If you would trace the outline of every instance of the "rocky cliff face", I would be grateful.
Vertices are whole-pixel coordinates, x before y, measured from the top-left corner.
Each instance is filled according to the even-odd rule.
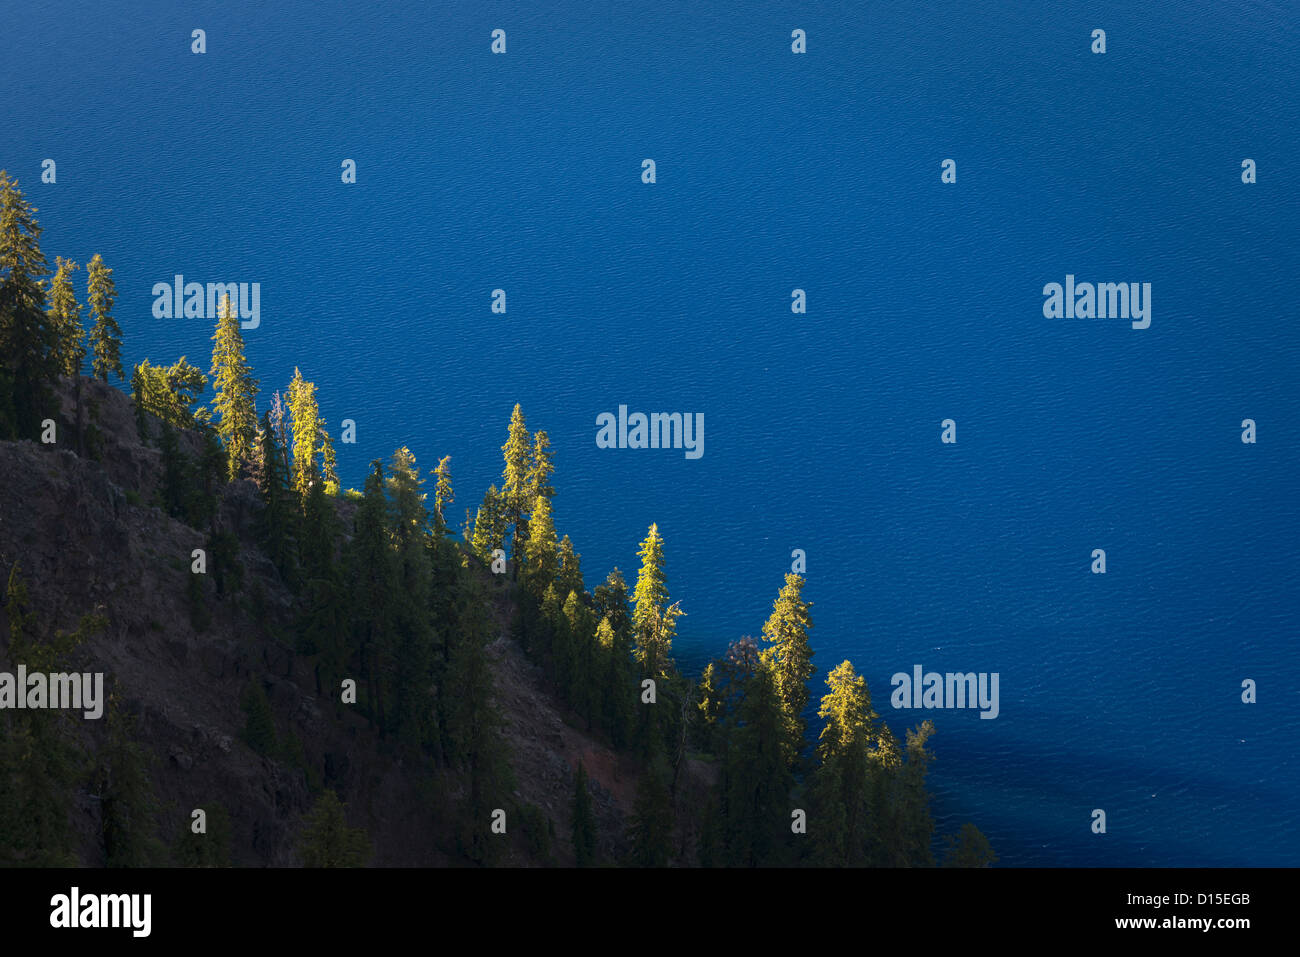
[[[169,845],[188,827],[191,810],[221,804],[230,818],[232,859],[239,866],[285,866],[295,864],[294,839],[313,798],[308,782],[334,788],[347,805],[350,824],[367,829],[380,866],[455,865],[461,861],[448,838],[450,811],[464,783],[454,773],[410,769],[361,718],[318,693],[314,672],[293,650],[293,598],[252,534],[261,499],[249,480],[225,485],[220,502],[221,524],[238,537],[244,585],[221,597],[210,580],[202,583],[211,620],[201,632],[192,622],[189,595],[191,550],[203,547],[206,537],[151,504],[162,477],[162,455],[138,437],[130,399],[117,389],[83,378],[82,392],[91,431],[87,456],[73,453],[73,383],[65,381],[56,443],[0,442],[0,573],[20,562],[39,633],[73,629],[84,614],[99,611],[109,623],[76,651],[78,670],[100,671],[134,724],[133,737],[151,756],[151,776],[158,805],[158,836]],[[610,858],[620,854],[637,771],[602,744],[566,723],[537,673],[508,635],[509,599],[503,592],[494,609],[501,635],[492,648],[499,705],[505,715],[516,780],[515,801],[536,804],[555,825],[554,862],[571,864],[570,821],[574,770],[580,757],[591,775],[603,852]],[[300,759],[264,758],[242,741],[241,692],[254,677],[265,682],[279,738],[301,742]],[[97,797],[86,784],[77,795],[75,818],[82,864],[102,864]],[[81,745],[92,755],[105,743],[104,721],[75,721]],[[0,670],[10,671],[8,619],[0,609]],[[519,840],[512,840],[505,864],[535,864]],[[197,437],[182,433],[182,442],[197,453]]]

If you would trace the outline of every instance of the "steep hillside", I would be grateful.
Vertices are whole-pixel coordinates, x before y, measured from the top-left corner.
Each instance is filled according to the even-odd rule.
[[[108,621],[77,650],[77,670],[104,671],[124,714],[134,718],[132,736],[150,755],[158,837],[170,845],[186,830],[192,809],[223,806],[231,823],[231,861],[244,866],[284,866],[296,863],[295,838],[316,791],[332,787],[347,805],[349,822],[368,831],[377,866],[462,864],[450,826],[450,810],[465,786],[461,773],[419,767],[326,689],[318,691],[315,673],[293,647],[293,595],[257,544],[255,522],[262,505],[252,481],[237,481],[221,488],[219,522],[238,538],[243,587],[220,595],[210,575],[200,585],[209,622],[197,626],[190,580],[191,551],[205,546],[206,532],[184,525],[154,504],[162,479],[163,457],[137,434],[132,403],[121,391],[90,380],[82,382],[88,425],[85,458],[73,453],[73,387],[64,380],[64,411],[55,443],[0,442],[0,573],[19,562],[39,631],[72,630],[84,614],[99,611]],[[498,704],[505,717],[515,793],[498,797],[502,806],[536,805],[551,822],[555,835],[550,855],[531,854],[513,827],[502,864],[572,863],[570,821],[576,763],[582,759],[591,776],[600,845],[607,860],[623,852],[637,769],[597,739],[568,724],[540,674],[508,636],[513,605],[509,586],[490,581],[498,639],[489,648]],[[240,737],[246,721],[240,698],[251,680],[264,684],[283,754],[263,757]],[[77,793],[74,820],[82,864],[102,864],[99,800],[89,780]],[[106,742],[106,722],[77,719],[76,732],[91,762]],[[0,611],[0,670],[11,670],[8,616]],[[341,498],[334,505],[345,519],[355,506]],[[199,439],[182,433],[182,441],[197,455]]]

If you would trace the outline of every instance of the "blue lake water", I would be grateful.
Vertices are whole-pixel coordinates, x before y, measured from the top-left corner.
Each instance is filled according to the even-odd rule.
[[[652,521],[665,534],[670,588],[685,610],[676,652],[691,669],[762,626],[796,547],[806,551],[818,676],[847,657],[867,677],[876,707],[898,734],[926,716],[935,720],[934,813],[943,832],[973,820],[1010,865],[1294,865],[1300,862],[1300,546],[1296,184],[1300,27],[1292,4],[1185,2],[717,4],[696,2],[383,5],[337,2],[41,3],[9,11],[0,39],[0,160],[40,209],[44,252],[85,262],[97,251],[115,271],[127,361],[209,363],[211,322],[152,317],[154,282],[260,282],[262,325],[245,336],[263,390],[286,387],[296,365],[315,383],[336,439],[342,418],[357,420],[358,444],[338,447],[344,484],[360,486],[369,460],[409,444],[425,468],[451,454],[460,516],[498,476],[507,420],[516,400],[555,446],[556,520],[580,550],[590,587],[616,564],[633,581],[637,546]],[[924,669],[1000,673],[1001,712],[892,710],[890,675]],[[1042,287],[1070,274],[1082,282],[1151,282],[1151,328],[1137,331],[1122,319],[1044,319]],[[704,413],[705,451],[597,449],[595,417],[618,409]],[[1107,574],[1089,573],[1092,549],[1107,550]],[[791,314],[792,289],[807,290],[808,314]],[[507,54],[489,53],[492,29],[507,31]],[[1240,442],[1242,419],[1257,420],[1258,444]],[[1108,834],[1090,833],[1092,809],[1107,811]],[[792,29],[807,31],[808,54],[791,54]],[[958,444],[940,444],[944,418],[957,421]],[[57,184],[39,182],[44,158],[57,160]],[[957,160],[958,183],[940,183],[943,159]],[[507,290],[507,315],[490,312],[494,288]],[[1092,29],[1106,29],[1107,53],[1090,53]],[[357,161],[357,184],[339,182],[344,158]],[[1240,702],[1245,678],[1258,681],[1258,704]],[[192,29],[206,30],[207,53],[190,53]],[[1240,182],[1245,157],[1258,163],[1258,183]],[[657,161],[657,183],[641,183],[642,159]]]

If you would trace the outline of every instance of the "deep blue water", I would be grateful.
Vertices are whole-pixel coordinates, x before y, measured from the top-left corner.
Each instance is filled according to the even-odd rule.
[[[369,460],[408,444],[426,468],[450,453],[462,514],[498,476],[506,423],[516,400],[555,446],[558,526],[576,542],[591,586],[616,564],[634,580],[637,546],[652,521],[664,532],[671,589],[686,611],[676,652],[693,669],[763,623],[796,547],[807,550],[819,697],[826,670],[848,657],[867,676],[876,708],[898,733],[926,716],[935,720],[933,783],[941,831],[974,820],[1008,865],[1294,865],[1300,862],[1300,722],[1297,269],[1298,41],[1296,7],[1282,2],[916,3],[506,3],[150,2],[11,5],[0,38],[0,160],[40,209],[44,251],[85,262],[97,251],[115,271],[128,362],[210,361],[210,321],[152,318],[152,284],[172,279],[261,282],[262,325],[245,336],[263,390],[285,387],[297,365],[317,386],[328,421],[357,420],[358,444],[338,447],[344,484],[360,486]],[[889,677],[912,668],[1000,673],[1001,712],[892,710]],[[622,404],[634,411],[704,412],[705,452],[597,449],[595,417]],[[1152,322],[1043,318],[1043,285],[1081,280],[1152,283]],[[491,29],[507,30],[507,55],[489,53]],[[807,30],[809,53],[790,53],[791,29]],[[1259,444],[1240,442],[1241,419],[1257,420]],[[957,445],[940,444],[941,419],[958,422]],[[207,54],[190,54],[191,29],[207,30]],[[1258,681],[1259,703],[1240,703],[1242,679]],[[1108,812],[1108,834],[1090,833],[1092,808]],[[808,314],[790,313],[793,288],[807,290]],[[958,161],[958,183],[940,183],[942,159]],[[357,160],[358,183],[340,183],[342,159]],[[57,184],[39,183],[44,158],[57,160]],[[1092,29],[1107,30],[1107,53],[1089,52]],[[1107,574],[1088,572],[1096,547],[1107,550]],[[1240,182],[1243,158],[1258,163],[1258,183]],[[496,287],[507,290],[507,315],[489,311]],[[642,159],[657,161],[657,183],[640,182]]]

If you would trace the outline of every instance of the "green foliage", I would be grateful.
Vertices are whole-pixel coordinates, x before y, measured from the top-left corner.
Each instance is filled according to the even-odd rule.
[[[214,531],[208,537],[206,545],[210,571],[219,596],[239,590],[243,580],[243,565],[238,559],[240,544],[238,537],[231,531],[224,530]]]
[[[669,773],[662,760],[656,759],[650,761],[640,777],[629,827],[630,848],[630,864],[640,867],[667,867],[670,860],[674,817],[671,797],[666,782]]]
[[[121,358],[121,330],[112,314],[116,297],[115,283],[112,278],[112,270],[104,265],[101,257],[97,252],[87,266],[87,301],[92,322],[90,333],[93,375],[104,382],[108,382],[108,375],[111,371],[120,379],[124,376]]]
[[[50,282],[48,315],[56,336],[57,364],[62,375],[78,375],[87,352],[83,340],[85,334],[80,321],[80,305],[76,298],[70,275],[80,267],[74,262],[56,256],[56,271]]]
[[[365,867],[373,854],[365,829],[349,827],[346,821],[345,807],[331,788],[323,792],[310,812],[306,815],[298,843],[298,849],[304,868],[322,868]]]
[[[945,839],[946,850],[942,867],[976,868],[990,867],[997,862],[998,858],[988,840],[974,824],[968,822],[962,825],[958,836],[948,835]]]
[[[77,787],[84,781],[86,758],[77,746],[71,724],[75,719],[68,711],[40,709],[0,709],[0,866],[59,867],[75,865],[73,842],[75,834],[69,819]],[[73,653],[84,639],[107,625],[107,619],[98,615],[85,615],[73,633],[58,632],[47,641],[37,637],[37,623],[28,609],[28,591],[17,562],[9,570],[5,592],[5,609],[9,625],[9,657],[26,664],[31,672],[74,671]]]
[[[805,726],[802,714],[808,703],[809,695],[807,684],[814,671],[808,633],[812,626],[809,611],[811,605],[800,597],[805,579],[796,574],[787,574],[762,633],[764,640],[771,644],[762,653],[763,662],[771,670],[781,702],[787,738],[787,763],[793,764],[804,738]]]
[[[524,560],[525,544],[529,538],[527,526],[528,514],[534,500],[530,478],[536,474],[532,454],[532,444],[520,406],[516,404],[513,410],[506,443],[502,448],[504,458],[503,483],[501,492],[503,508],[507,526],[513,529],[511,557],[514,564],[513,577],[518,580],[520,567]]]
[[[555,583],[559,566],[556,531],[553,523],[550,502],[545,498],[538,498],[529,528],[529,536],[524,557],[524,587],[540,600],[549,585]]]
[[[254,678],[246,685],[241,697],[241,707],[245,715],[245,724],[242,734],[243,740],[258,753],[264,756],[271,756],[276,751],[276,733],[272,711],[261,682]]]
[[[504,549],[504,540],[506,525],[504,500],[494,485],[489,487],[480,506],[468,536],[473,554],[486,566],[492,562],[492,552],[497,549]]]
[[[39,247],[41,229],[35,217],[36,210],[24,197],[16,182],[0,169],[0,374],[0,438],[39,438],[41,420],[54,410],[53,384],[60,371],[59,330],[46,312],[46,296],[42,280],[48,273],[48,264]]]
[[[287,401],[293,436],[291,482],[301,501],[305,501],[312,484],[322,481],[321,467],[325,460],[326,444],[330,441],[318,408],[315,384],[304,380],[299,369],[295,368],[294,376],[287,393]],[[332,443],[329,449],[331,459],[333,454]]]
[[[205,833],[194,833],[192,817],[183,823],[180,834],[172,847],[173,862],[178,866],[196,868],[227,868],[231,866],[231,852],[230,848],[231,830],[229,816],[224,806],[216,802],[207,802],[202,806],[206,816]]]
[[[148,770],[149,756],[142,747],[131,740],[132,721],[120,712],[115,702],[110,702],[107,715],[109,741],[99,757],[95,778],[100,800],[101,818],[100,825],[105,867],[147,867],[161,862],[165,849],[155,832],[156,800]]]
[[[395,556],[396,589],[390,593],[389,631],[394,643],[395,657],[388,681],[393,690],[392,728],[405,743],[417,747],[435,742],[436,730],[432,723],[435,705],[432,695],[435,660],[441,649],[429,615],[429,608],[433,595],[431,557],[433,542],[421,479],[414,454],[402,447],[392,457],[386,482],[389,499],[389,536]]]
[[[269,412],[264,413],[257,434],[257,450],[255,476],[264,507],[258,522],[258,531],[264,550],[285,581],[291,584],[296,584],[297,512],[296,499],[292,494],[283,466],[284,458],[278,443],[278,437]],[[311,544],[320,548],[327,554],[333,551],[333,540],[322,541],[323,536],[318,526],[316,540]],[[315,513],[319,523],[319,504]]]
[[[664,562],[663,541],[656,524],[652,524],[638,551],[641,567],[633,594],[634,609],[632,618],[636,644],[635,653],[643,674],[655,678],[673,673],[675,668],[671,656],[671,646],[676,630],[676,619],[683,614],[676,604],[669,606]]]
[[[451,456],[444,456],[439,462],[433,473],[436,478],[434,517],[439,534],[445,533],[448,527],[446,520],[446,511],[455,500],[450,466]]]
[[[850,662],[845,661],[830,672],[827,679],[829,693],[822,698],[819,714],[825,721],[817,751],[820,764],[814,776],[813,790],[816,819],[819,823],[813,834],[817,860],[824,866],[863,866],[868,863],[872,838],[869,832],[873,822],[869,801],[870,776],[882,772],[877,758],[879,731],[865,680],[856,674]]]
[[[503,736],[504,720],[496,704],[493,676],[487,653],[490,634],[483,595],[469,582],[459,597],[456,613],[459,638],[452,649],[446,686],[454,690],[446,705],[447,730],[450,743],[448,759],[466,772],[468,779],[466,793],[461,809],[461,843],[470,859],[482,863],[491,863],[498,846],[488,830],[490,811],[500,805],[499,796],[507,792],[510,775],[505,740]]]
[[[207,409],[196,409],[200,395],[206,390],[207,379],[198,368],[188,363],[183,355],[176,363],[169,367],[153,367],[147,358],[134,367],[131,378],[132,397],[137,411],[137,423],[143,440],[146,436],[144,412],[151,413],[163,422],[179,429],[194,428],[207,420]]]
[[[210,374],[215,396],[212,402],[218,435],[224,444],[227,452],[227,475],[230,480],[238,478],[253,456],[257,418],[255,408],[257,386],[245,357],[241,328],[236,310],[225,295],[222,302],[217,326],[213,337],[214,347]]]
[[[391,606],[398,586],[396,559],[389,545],[386,521],[387,503],[384,493],[384,472],[382,462],[375,460],[367,477],[362,500],[355,514],[353,536],[345,548],[344,561],[348,591],[347,607],[351,610],[350,627],[357,668],[364,681],[365,695],[357,701],[371,722],[385,726],[388,676],[395,665],[396,653],[390,632]]]
[[[718,793],[717,855],[722,866],[752,867],[782,863],[777,860],[777,835],[789,834],[788,797],[793,783],[786,757],[787,742],[781,703],[771,669],[762,661],[752,639],[741,639],[730,646],[726,660],[718,664],[718,689],[714,692],[723,702],[721,713],[722,771]]]

